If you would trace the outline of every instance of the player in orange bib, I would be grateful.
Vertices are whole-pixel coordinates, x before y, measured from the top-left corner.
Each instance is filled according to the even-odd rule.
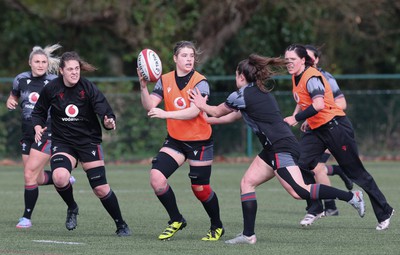
[[[345,185],[348,190],[352,190],[353,186],[353,182],[347,177],[339,165],[327,165],[326,163],[331,155],[328,149],[323,154],[320,158],[316,168],[311,171],[315,173],[315,180],[320,183],[328,185],[331,185],[330,178],[329,180],[328,176],[337,175],[342,179]],[[314,67],[324,75],[330,85],[334,98],[335,103],[342,109],[345,110],[347,106],[346,98],[343,93],[340,89],[338,84],[336,80],[330,73],[318,66],[322,53],[321,55],[321,50],[312,45],[305,45],[308,54],[314,62],[313,68]],[[327,199],[329,200],[324,200],[324,216],[339,216],[339,211],[334,200]],[[308,215],[306,214],[304,224],[311,223],[311,225],[313,221],[307,222]]]
[[[289,46],[285,52],[285,58],[287,62],[287,71],[292,75],[293,91],[293,95],[297,105],[292,116],[285,117],[285,121],[292,126],[303,121],[302,130],[311,129],[307,132],[304,132],[300,143],[301,151],[299,161],[299,166],[304,169],[314,169],[322,153],[327,149],[331,152],[347,176],[355,183],[365,190],[369,196],[378,224],[375,230],[384,230],[388,228],[390,223],[390,219],[394,212],[393,208],[388,203],[385,197],[378,187],[372,176],[368,173],[359,157],[357,145],[354,136],[354,131],[351,123],[342,109],[335,104],[333,94],[330,85],[322,73],[313,67],[313,61],[308,54],[306,48],[302,45],[295,44]],[[317,220],[324,211],[309,214]]]
[[[173,57],[177,69],[163,75],[157,82],[151,95],[147,88],[147,83],[138,70],[140,82],[142,106],[148,111],[148,117],[166,119],[168,133],[162,147],[152,162],[152,168],[150,172],[150,183],[156,195],[166,210],[170,218],[167,228],[158,236],[159,240],[168,240],[179,230],[183,229],[187,223],[178,208],[173,188],[168,184],[168,179],[187,159],[190,167],[189,177],[191,181],[192,190],[197,199],[201,202],[211,221],[211,226],[207,233],[201,240],[208,241],[217,241],[225,233],[220,217],[219,202],[216,194],[210,186],[211,167],[213,160],[213,150],[212,129],[205,119],[205,115],[194,104],[189,101],[189,92],[197,87],[205,95],[209,95],[209,84],[204,76],[194,70],[197,55],[197,51],[194,44],[188,41],[180,41],[174,46]],[[156,108],[164,100],[165,109]]]

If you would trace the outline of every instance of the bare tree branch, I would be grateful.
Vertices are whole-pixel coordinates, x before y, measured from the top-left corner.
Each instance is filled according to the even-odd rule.
[[[99,1],[71,0],[66,5],[59,4],[56,12],[46,13],[36,11],[34,7],[28,5],[19,0],[5,0],[8,5],[15,9],[43,19],[49,19],[53,22],[58,24],[85,27],[97,24],[103,27],[112,33],[118,38],[128,44],[133,50],[146,36],[146,30],[150,20],[144,20],[139,24],[132,23],[132,11],[138,1],[132,0],[122,0],[107,4],[107,1]],[[201,4],[200,17],[197,28],[193,34],[193,38],[198,42],[198,46],[206,50],[202,56],[205,61],[213,54],[219,51],[226,41],[232,37],[244,23],[248,21],[251,15],[257,8],[259,4],[259,0],[228,0],[212,1],[202,0]],[[151,2],[147,9],[155,12],[150,15],[143,15],[148,19],[163,15],[161,10],[157,10],[157,3]],[[178,23],[180,17],[176,17]]]
[[[235,35],[238,30],[248,21],[259,5],[259,1],[255,0],[226,0],[222,1],[215,1],[214,4],[207,4],[208,1],[203,1],[206,7],[202,12],[201,20],[199,20],[197,29],[193,36],[199,43],[199,47],[204,50],[200,60],[205,63],[210,57],[218,52],[231,37]]]

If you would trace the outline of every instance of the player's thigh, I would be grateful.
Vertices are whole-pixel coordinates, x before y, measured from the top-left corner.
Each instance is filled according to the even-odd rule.
[[[95,160],[97,161],[85,162],[81,162],[82,167],[84,170],[85,171],[90,170],[90,169],[98,167],[103,166],[105,165],[104,160]]]
[[[256,187],[265,182],[271,179],[275,176],[274,171],[271,166],[270,166],[263,160],[257,155],[249,167],[246,171],[243,177],[241,182],[243,186],[247,186]]]
[[[167,147],[162,147],[160,150],[160,152],[163,152],[167,154],[173,158],[177,163],[180,166],[185,162],[186,158],[184,154],[174,149]]]
[[[34,172],[38,173],[43,170],[46,165],[49,162],[50,156],[49,154],[39,151],[35,149],[31,149],[30,152],[27,162],[24,169],[26,173],[27,171],[31,172]]]

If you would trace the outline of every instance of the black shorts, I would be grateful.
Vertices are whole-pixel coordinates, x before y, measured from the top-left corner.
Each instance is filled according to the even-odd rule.
[[[164,147],[170,148],[184,155],[186,160],[187,159],[201,161],[206,161],[213,160],[213,149],[214,143],[212,138],[202,141],[183,141],[177,140],[168,135],[165,140],[163,146]]]
[[[21,154],[25,155],[29,155],[30,151],[31,148],[40,151],[49,155],[52,153],[50,153],[51,143],[51,133],[48,129],[47,131],[43,133],[41,141],[39,143],[35,143],[35,132],[32,123],[31,119],[23,119],[21,129],[22,133],[22,137],[20,141],[21,150]]]
[[[271,146],[264,148],[258,155],[261,159],[275,170],[279,168],[287,167],[296,165],[299,157],[299,145],[297,139],[294,137],[288,137],[277,141]]]
[[[50,136],[46,135],[43,135],[41,140],[39,143],[35,143],[34,139],[33,137],[25,138],[21,139],[20,143],[21,149],[21,154],[25,155],[29,155],[30,151],[30,149],[34,149],[47,154],[50,155],[51,153],[50,149],[51,147],[51,143]]]
[[[100,160],[104,160],[104,156],[103,151],[101,144],[88,144],[83,146],[79,146],[69,145],[61,143],[55,142],[53,140],[53,142],[51,150],[52,154],[61,153],[59,152],[64,152],[74,157],[77,161],[84,162],[91,162]]]

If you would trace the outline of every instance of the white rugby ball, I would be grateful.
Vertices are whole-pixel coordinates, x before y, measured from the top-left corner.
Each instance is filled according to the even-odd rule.
[[[138,56],[137,63],[138,68],[145,80],[152,82],[156,82],[161,76],[162,74],[162,65],[161,61],[159,57],[153,50],[149,49],[143,49],[139,54]]]

